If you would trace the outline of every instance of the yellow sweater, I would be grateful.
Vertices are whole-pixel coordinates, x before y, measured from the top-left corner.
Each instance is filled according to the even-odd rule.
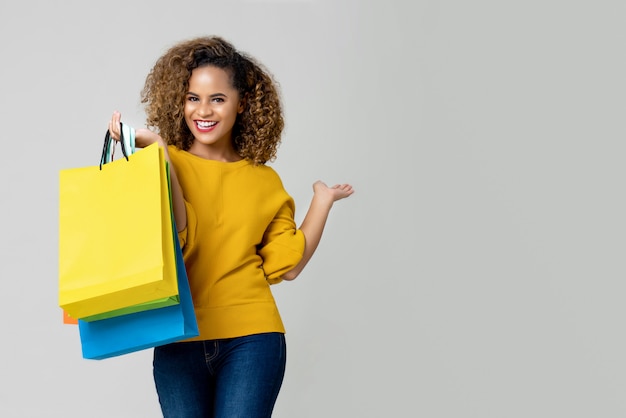
[[[264,165],[255,166],[247,160],[229,163],[203,159],[169,145],[169,154],[183,191],[187,213],[187,227],[179,233],[200,333],[194,340],[221,339],[266,332],[286,332],[270,289],[270,284],[281,282],[281,276],[300,262],[304,249],[304,234],[296,228],[294,217],[294,201],[286,192],[278,175],[272,168]]]

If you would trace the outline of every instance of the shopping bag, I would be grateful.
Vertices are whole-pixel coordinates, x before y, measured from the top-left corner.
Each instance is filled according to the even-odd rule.
[[[129,156],[122,146],[125,158],[110,162],[105,155],[112,141],[107,131],[100,166],[67,169],[60,172],[59,234],[59,306],[73,318],[84,318],[176,296],[178,291],[172,227],[166,165],[162,149],[155,143]]]
[[[75,318],[73,318],[67,314],[67,312],[63,310],[63,323],[65,324],[76,325],[78,324],[78,320]]]
[[[180,303],[177,305],[135,313],[97,321],[89,322],[78,320],[82,352],[83,358],[100,360],[134,352],[197,336],[199,333],[188,282],[180,249],[176,238],[175,242],[176,246],[177,267],[179,274],[178,280]]]
[[[100,320],[128,314],[163,307],[175,305],[179,303],[179,294],[171,297],[161,298],[147,302],[134,305],[123,308],[88,316],[80,319],[88,322]]]
[[[199,333],[187,276],[178,237],[173,235],[173,246],[175,255],[178,289],[180,303],[176,305],[90,322],[78,320],[82,352],[83,357],[87,359],[105,359],[198,336]],[[175,225],[172,219],[173,231],[175,231]]]
[[[85,317],[81,318],[85,321],[94,321],[151,309],[155,309],[160,307],[171,306],[179,303],[178,295],[163,298],[111,311]],[[135,130],[127,124],[121,124],[121,145],[124,156],[135,152]],[[101,165],[109,163],[114,159],[115,141],[111,140],[110,134],[105,137],[105,142],[101,158]],[[78,320],[69,316],[66,311],[63,311],[63,323],[68,324],[78,324]],[[169,174],[169,170],[165,171]]]
[[[152,301],[123,308],[112,311],[81,318],[83,320],[89,322],[128,314],[136,312],[168,306],[171,306],[179,303],[179,297],[177,295],[172,297],[159,299]],[[78,320],[69,316],[66,311],[63,311],[63,324],[69,324],[76,325],[78,324]]]

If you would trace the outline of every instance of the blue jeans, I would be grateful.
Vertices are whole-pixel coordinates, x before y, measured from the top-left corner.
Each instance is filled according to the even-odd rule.
[[[160,404],[165,418],[270,418],[284,377],[286,358],[286,347],[285,338],[282,333],[266,333],[228,339],[204,341],[174,343],[154,348],[153,373]]]

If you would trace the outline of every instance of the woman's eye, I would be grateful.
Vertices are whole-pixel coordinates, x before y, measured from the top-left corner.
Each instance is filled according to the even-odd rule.
[[[218,98],[214,98],[213,101],[219,103],[223,103],[224,101],[224,99],[219,97]]]
[[[194,96],[189,96],[188,99],[188,101],[194,102],[198,101],[198,98]]]

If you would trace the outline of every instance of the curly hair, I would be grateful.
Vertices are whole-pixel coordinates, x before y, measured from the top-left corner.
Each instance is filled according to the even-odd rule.
[[[264,164],[275,159],[284,126],[283,114],[277,84],[269,72],[253,58],[236,50],[232,44],[217,36],[193,38],[176,44],[157,60],[147,77],[141,95],[141,101],[145,106],[148,126],[157,129],[166,142],[183,150],[188,150],[193,142],[194,138],[185,121],[184,114],[184,104],[192,71],[198,67],[212,66],[225,70],[230,76],[232,84],[245,104],[244,111],[238,115],[232,130],[232,140],[235,151],[243,158],[249,159],[255,164]]]

